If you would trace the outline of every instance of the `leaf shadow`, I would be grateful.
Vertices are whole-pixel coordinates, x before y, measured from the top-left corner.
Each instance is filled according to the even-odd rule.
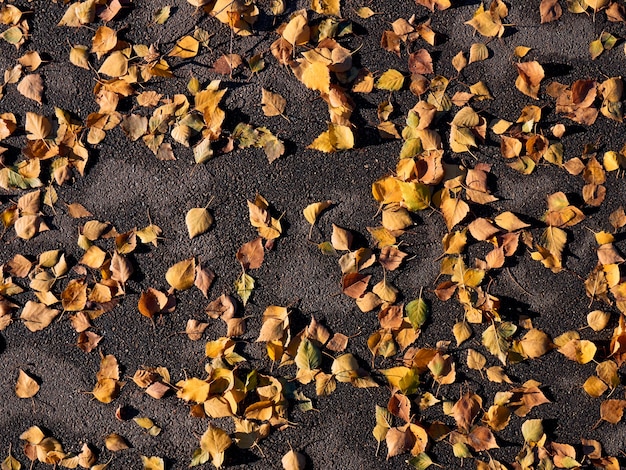
[[[574,69],[574,67],[568,64],[555,62],[543,63],[542,66],[544,68],[545,74],[544,80],[570,75]]]

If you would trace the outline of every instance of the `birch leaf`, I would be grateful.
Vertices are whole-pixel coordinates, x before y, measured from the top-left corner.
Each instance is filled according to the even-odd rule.
[[[36,395],[40,388],[40,385],[31,377],[27,373],[20,369],[19,376],[15,388],[15,392],[18,398],[31,398]]]
[[[35,101],[41,105],[42,103],[42,96],[44,87],[43,80],[39,74],[29,74],[24,77],[20,82],[17,87],[18,92],[27,98]]]
[[[186,215],[185,220],[190,239],[207,232],[213,223],[213,218],[206,208],[191,208]]]

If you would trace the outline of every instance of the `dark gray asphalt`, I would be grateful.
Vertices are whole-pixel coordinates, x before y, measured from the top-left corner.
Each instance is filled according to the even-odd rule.
[[[260,269],[251,272],[258,284],[244,313],[248,318],[242,349],[250,368],[271,369],[262,344],[255,343],[265,306],[296,304],[295,325],[301,329],[313,314],[332,331],[354,336],[347,348],[368,368],[371,358],[366,339],[379,325],[375,313],[362,314],[349,297],[338,295],[341,274],[335,258],[322,255],[307,239],[309,228],[300,211],[309,203],[330,199],[337,204],[323,215],[313,233],[314,241],[330,240],[331,222],[369,237],[366,228],[378,222],[377,205],[371,195],[371,183],[394,169],[402,142],[378,140],[376,106],[389,95],[381,91],[355,97],[356,149],[343,153],[325,154],[305,149],[326,127],[327,105],[270,56],[269,46],[276,36],[267,16],[261,23],[262,30],[250,38],[235,38],[233,50],[245,57],[264,52],[267,67],[256,76],[240,71],[231,80],[209,70],[215,60],[230,49],[228,29],[179,0],[165,26],[148,26],[153,11],[168,2],[137,0],[128,14],[110,24],[133,43],[158,43],[163,51],[197,25],[214,33],[210,49],[175,69],[176,79],[158,80],[150,87],[165,94],[184,93],[191,72],[204,84],[220,77],[228,90],[222,108],[227,112],[226,131],[243,121],[268,128],[286,142],[287,153],[271,165],[259,149],[237,150],[194,167],[191,151],[174,143],[175,161],[160,161],[140,142],[130,143],[117,127],[96,147],[85,175],[57,189],[61,202],[81,202],[98,220],[111,222],[120,233],[149,224],[148,217],[163,230],[163,241],[134,255],[137,273],[128,283],[127,294],[116,308],[94,321],[94,330],[104,337],[99,349],[118,358],[127,384],[114,402],[105,406],[83,392],[92,390],[99,365],[98,352],[86,354],[75,346],[77,334],[65,317],[44,330],[32,334],[18,320],[0,333],[0,456],[12,445],[14,455],[27,467],[18,436],[31,425],[43,426],[70,451],[78,452],[85,441],[99,450],[99,464],[112,458],[110,469],[141,468],[140,455],[163,456],[171,469],[186,468],[209,420],[189,417],[189,407],[174,396],[154,401],[129,379],[140,366],[167,366],[174,381],[204,374],[204,341],[225,335],[224,323],[212,320],[201,341],[192,342],[182,333],[189,317],[205,321],[206,300],[196,288],[177,295],[178,307],[155,328],[136,309],[139,294],[148,287],[166,289],[165,272],[174,262],[194,256],[218,274],[209,298],[231,292],[240,267],[234,256],[240,245],[257,237],[250,225],[246,201],[261,193],[283,219],[286,230]],[[565,13],[558,23],[539,24],[539,0],[511,2],[506,36],[489,42],[490,59],[466,67],[459,80],[468,85],[482,79],[496,99],[476,105],[488,116],[515,121],[529,100],[515,89],[514,46],[533,47],[527,58],[541,62],[550,78],[544,80],[538,103],[547,114],[540,126],[547,132],[555,122],[571,123],[553,112],[553,100],[543,92],[552,79],[568,84],[583,78],[605,79],[625,72],[623,43],[591,62],[587,45],[604,30],[626,37],[626,25],[607,22],[603,12],[593,16]],[[255,451],[227,450],[226,465],[230,468],[280,468],[280,458],[291,448],[306,454],[310,469],[403,469],[408,453],[386,461],[384,443],[377,457],[373,435],[375,405],[386,406],[389,394],[387,387],[360,389],[342,383],[330,397],[316,398],[314,384],[298,387],[311,398],[317,411],[290,413],[294,427],[272,433]],[[606,200],[599,209],[586,210],[587,220],[568,231],[567,271],[554,275],[522,249],[510,263],[510,276],[503,271],[494,280],[490,291],[502,300],[504,314],[514,321],[519,313],[532,315],[535,326],[553,337],[586,324],[586,314],[594,308],[608,308],[614,319],[605,331],[582,330],[581,336],[606,346],[619,313],[615,308],[595,304],[591,309],[581,281],[596,265],[594,231],[609,230],[608,215],[624,202],[623,179],[608,176]],[[94,30],[55,27],[66,7],[44,0],[12,2],[33,14],[28,16],[32,36],[19,51],[0,40],[0,71],[11,67],[25,51],[36,50],[52,59],[40,69],[46,87],[43,107],[19,95],[14,85],[7,86],[0,112],[14,112],[22,124],[28,110],[53,117],[55,106],[73,112],[83,120],[98,107],[93,99],[94,73],[68,63],[69,44],[89,44]],[[505,367],[507,373],[517,384],[533,378],[542,383],[551,403],[534,409],[528,418],[542,418],[550,440],[576,445],[581,458],[580,438],[599,439],[608,455],[618,455],[626,443],[626,427],[604,423],[596,429],[601,400],[588,397],[580,388],[596,364],[577,365],[554,350],[540,359]],[[437,47],[419,43],[432,53],[436,74],[456,76],[449,60],[481,39],[465,24],[479,4],[473,1],[433,14],[409,0],[373,1],[367,5],[380,14],[363,21],[353,11],[365,3],[343,0],[343,16],[354,21],[357,34],[340,42],[356,52],[356,62],[379,74],[389,68],[408,71],[406,50],[400,58],[380,48],[380,36],[392,21],[415,14],[420,23],[432,16],[432,28],[444,37]],[[462,318],[462,308],[454,299],[440,303],[433,294],[445,224],[437,214],[420,213],[415,227],[402,238],[412,258],[389,276],[407,301],[416,297],[422,287],[432,307],[431,317],[417,343],[421,347],[452,339],[451,325]],[[492,165],[499,201],[491,205],[494,214],[508,209],[537,221],[546,209],[545,196],[557,191],[580,196],[583,180],[551,165],[540,165],[531,176],[520,175],[506,166],[496,140],[488,140],[474,155]],[[61,203],[54,214],[45,206],[52,229],[25,243],[7,232],[0,247],[2,264],[18,253],[34,256],[47,249],[62,249],[74,263],[83,255],[75,240],[82,221],[70,217]],[[486,408],[508,385],[491,383],[464,366],[467,347],[487,354],[490,366],[498,363],[479,344],[481,325],[470,341],[450,350],[460,370],[455,384],[440,387],[440,396],[457,401],[461,389],[468,388],[481,395]],[[602,117],[589,129],[579,126],[563,139],[566,159],[581,155],[584,144],[599,141],[601,150],[620,150],[626,141],[623,125]],[[518,416],[505,430],[495,434],[500,447],[488,453],[504,463],[511,463],[523,443]],[[204,206],[210,200],[215,223],[208,233],[189,241],[183,218],[190,208]],[[163,428],[159,437],[150,437],[132,422],[117,421],[114,409],[128,404]],[[16,398],[13,391],[19,367],[41,379],[41,389],[33,401]],[[287,98],[286,119],[263,116],[260,103],[262,86]],[[407,90],[394,94],[392,120],[401,127],[416,98]],[[444,441],[428,451],[435,462],[449,469],[461,467]],[[103,437],[114,431],[126,437],[133,449],[113,454],[104,448]],[[438,406],[418,419],[455,424]],[[21,134],[2,142],[16,158],[26,139]],[[445,154],[448,160],[475,165],[473,157]],[[2,192],[2,210],[20,194]],[[215,420],[216,424],[232,432],[230,420]],[[377,358],[376,367],[390,367],[394,362]],[[297,1],[287,11],[309,6],[307,1]],[[612,398],[623,398],[624,390],[620,384]],[[292,378],[295,368],[277,371]],[[31,294],[15,297],[22,306]],[[374,283],[379,281],[382,273],[375,269]],[[427,381],[423,390],[437,391]],[[451,90],[465,90],[459,82]],[[623,239],[616,246],[625,252]]]

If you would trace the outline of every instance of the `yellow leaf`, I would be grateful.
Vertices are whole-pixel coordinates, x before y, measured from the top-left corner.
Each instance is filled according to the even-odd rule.
[[[320,14],[326,15],[330,15],[340,17],[340,0],[312,0],[311,5],[311,9]]]
[[[184,36],[178,40],[176,44],[172,50],[168,55],[172,57],[177,57],[185,59],[194,57],[197,55],[199,48],[199,41],[191,36]]]
[[[516,215],[511,212],[506,211],[502,213],[495,217],[494,222],[500,227],[510,232],[522,229],[530,226],[530,225],[521,221]]]
[[[377,295],[381,300],[391,303],[395,303],[397,298],[398,290],[390,283],[383,279],[372,288],[373,293]]]
[[[190,239],[207,232],[213,223],[213,218],[206,208],[193,208],[188,211],[185,220]]]
[[[588,395],[595,398],[599,397],[609,388],[602,380],[595,376],[590,376],[583,385],[583,388]]]
[[[332,205],[332,201],[328,200],[326,201],[318,202],[310,204],[302,211],[306,220],[312,225],[316,223],[317,218],[321,213],[323,211]]]
[[[454,56],[451,62],[453,66],[457,71],[457,72],[461,72],[467,65],[468,64],[468,60],[467,59],[462,51],[461,51],[456,55]]]
[[[115,51],[111,53],[103,63],[98,71],[98,73],[104,74],[113,77],[120,77],[124,75],[128,72],[128,60],[126,56],[120,51]]]
[[[154,456],[148,457],[142,455],[141,457],[143,465],[143,470],[165,470],[165,463],[163,459],[159,457]]]
[[[472,331],[468,323],[464,321],[458,322],[453,326],[453,333],[458,346],[471,337]]]
[[[404,76],[398,71],[394,69],[390,69],[383,73],[376,83],[376,88],[389,91],[391,92],[395,91],[399,91],[403,86],[404,82]]]
[[[589,362],[594,358],[597,348],[593,342],[586,340],[572,339],[557,350],[569,359],[577,362],[580,364],[585,364]]]
[[[186,380],[180,381],[175,385],[178,386],[177,397],[189,402],[190,401],[198,403],[202,403],[206,401],[209,395],[210,388],[210,384],[203,380],[196,378],[191,378]]]
[[[494,14],[489,9],[486,12],[482,3],[478,10],[474,13],[474,17],[469,21],[464,23],[473,27],[482,35],[488,37],[502,36],[504,32],[504,27],[502,24],[500,15]]]
[[[367,19],[374,15],[378,14],[371,9],[372,8],[366,7],[361,7],[355,10],[355,11],[358,16],[363,19]]]
[[[485,367],[487,359],[483,355],[472,349],[468,349],[467,364],[470,369],[481,370]]]
[[[548,352],[551,348],[552,344],[547,334],[537,329],[532,329],[527,332],[520,342],[524,355],[533,359],[540,357]]]
[[[354,147],[354,136],[352,131],[349,127],[337,124],[329,123],[329,129],[321,134],[308,146],[308,148],[323,151],[321,152],[330,153],[342,150],[347,150]]]
[[[190,288],[194,285],[195,277],[195,258],[190,258],[185,260],[181,261],[170,267],[166,273],[166,280],[175,290],[186,290]]]
[[[469,212],[469,205],[458,197],[451,197],[448,190],[443,190],[440,208],[447,226],[448,230],[450,230],[465,218]]]
[[[40,388],[40,385],[31,377],[27,373],[20,369],[19,376],[15,388],[15,392],[18,398],[31,398],[36,395]]]
[[[610,313],[605,312],[598,310],[590,312],[587,316],[587,322],[589,326],[595,331],[599,331],[603,329],[607,326],[610,319]]]
[[[306,459],[303,455],[292,450],[291,450],[282,457],[281,462],[284,470],[304,470],[306,467]]]
[[[310,62],[300,58],[297,65],[293,67],[293,71],[297,78],[309,89],[319,91],[326,94],[330,93],[330,72],[327,65],[321,62]]]
[[[483,61],[487,59],[489,55],[489,51],[485,44],[479,43],[474,43],[470,48],[469,60],[469,64],[480,61]]]
[[[306,14],[298,14],[291,19],[284,29],[282,34],[284,39],[293,46],[304,44],[310,39],[310,30],[307,21]]]
[[[232,445],[232,441],[226,432],[219,428],[212,426],[210,423],[207,430],[200,438],[200,446],[203,452],[207,452],[210,454],[213,465],[218,468],[221,468],[224,460],[224,452]]]

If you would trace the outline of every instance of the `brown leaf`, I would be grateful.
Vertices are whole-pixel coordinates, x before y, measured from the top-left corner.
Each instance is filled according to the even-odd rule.
[[[205,311],[209,317],[215,319],[220,318],[227,319],[234,318],[236,311],[236,305],[233,299],[229,296],[222,294],[221,296],[209,303],[205,310]]]
[[[116,252],[114,252],[111,262],[110,268],[112,274],[111,279],[117,281],[123,285],[130,277],[133,274],[134,270],[133,266],[131,262],[126,256],[120,255]]]
[[[541,22],[542,24],[551,22],[557,20],[561,17],[562,13],[562,9],[559,3],[559,0],[542,0],[540,6],[540,10]]]
[[[76,218],[91,217],[93,214],[88,211],[82,204],[78,203],[70,203],[72,204],[67,204],[68,212],[71,217]]]
[[[223,75],[231,75],[234,70],[240,66],[243,62],[241,56],[237,54],[226,54],[218,58],[213,65],[213,70],[217,73]]]
[[[116,451],[124,450],[130,448],[130,446],[125,438],[116,433],[112,433],[105,437],[105,447],[109,450],[113,452],[118,452]]]
[[[393,245],[382,247],[378,260],[385,270],[392,271],[398,268],[407,254],[401,251]]]
[[[467,437],[467,443],[477,452],[479,452],[491,449],[498,448],[498,446],[492,433],[487,427],[481,426],[475,426],[470,432]]]
[[[77,346],[86,353],[90,353],[94,349],[95,349],[102,339],[103,337],[93,332],[89,331],[84,331],[79,334],[77,341]]]
[[[196,275],[195,279],[194,284],[203,294],[208,299],[208,291],[212,284],[215,278],[215,273],[211,270],[207,268],[203,268],[200,262],[196,267]]]
[[[626,407],[626,400],[610,399],[601,403],[600,410],[600,415],[601,419],[606,421],[612,424],[616,424],[620,422],[623,416],[624,410]]]
[[[433,74],[433,67],[432,58],[426,49],[421,49],[413,53],[409,54],[408,65],[409,71],[413,74]]]
[[[141,314],[153,320],[154,315],[162,311],[166,306],[168,302],[168,298],[167,295],[160,291],[152,288],[149,288],[141,294],[138,303],[138,309]]]
[[[534,99],[538,99],[538,94],[541,80],[543,79],[545,75],[543,67],[537,61],[532,61],[530,62],[525,62],[516,64],[519,76],[516,80],[515,84],[519,91]]]
[[[17,88],[18,92],[27,98],[28,98],[37,102],[41,105],[42,103],[42,96],[44,87],[43,80],[39,74],[29,74],[24,77],[18,85]]]
[[[190,340],[195,341],[200,340],[204,332],[208,326],[208,323],[204,323],[194,319],[188,319],[186,327],[185,332],[188,336]]]
[[[357,299],[363,295],[367,289],[368,285],[371,275],[366,275],[358,273],[347,273],[342,278],[342,292],[352,298]]]
[[[391,397],[388,403],[387,408],[392,414],[402,419],[406,422],[410,422],[411,418],[410,414],[411,408],[411,404],[409,399],[404,395],[400,393],[394,393]]]
[[[283,115],[285,108],[286,104],[286,100],[281,95],[277,93],[273,93],[266,89],[262,87],[262,96],[261,101],[262,109],[264,114],[269,117]]]
[[[255,269],[259,268],[263,264],[265,250],[263,244],[263,238],[260,237],[252,241],[246,243],[240,247],[236,254],[237,259],[241,264],[244,270]]]
[[[390,428],[387,432],[385,439],[388,449],[387,459],[388,459],[413,448],[415,441],[415,436],[408,429],[409,425],[407,425],[397,428],[399,427]]]
[[[476,417],[482,406],[482,401],[481,397],[470,392],[466,392],[455,404],[452,408],[452,414],[458,426],[461,430],[468,430]]]
[[[68,284],[61,296],[63,309],[67,311],[79,311],[84,309],[87,301],[87,286],[82,280],[73,279]]]
[[[340,227],[332,223],[333,230],[331,238],[331,242],[333,247],[337,250],[342,250],[346,251],[350,249],[353,239],[353,235],[350,231]]]

